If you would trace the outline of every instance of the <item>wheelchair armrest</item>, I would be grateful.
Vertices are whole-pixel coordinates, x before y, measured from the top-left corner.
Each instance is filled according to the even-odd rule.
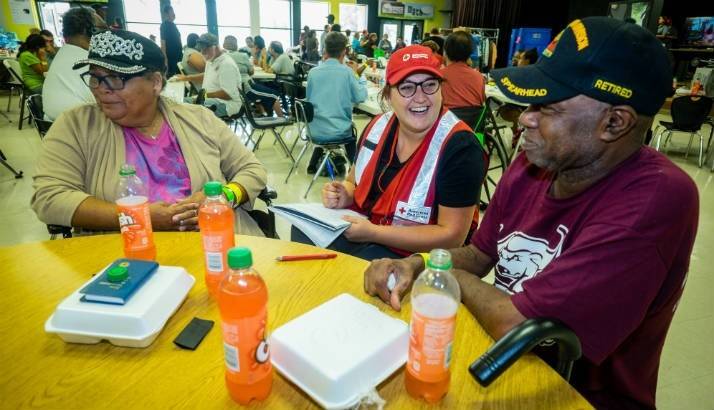
[[[553,339],[558,342],[558,362],[556,370],[565,380],[569,380],[574,361],[580,358],[582,353],[580,341],[575,333],[564,324],[557,320],[544,318],[535,318],[526,320],[514,328],[499,340],[485,353],[469,367],[469,371],[476,381],[483,386],[486,387],[497,378],[519,358],[540,343],[548,339]]]
[[[60,225],[48,224],[47,227],[48,233],[51,235],[62,235],[63,238],[71,238],[72,236],[72,228],[70,227]]]
[[[272,188],[268,186],[265,186],[261,191],[258,196],[258,200],[259,199],[263,201],[268,205],[271,205],[272,201],[276,199],[277,199],[278,195],[277,191]]]

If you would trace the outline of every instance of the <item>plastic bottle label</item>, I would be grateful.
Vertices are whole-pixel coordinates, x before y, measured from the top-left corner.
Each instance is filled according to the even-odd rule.
[[[120,229],[124,242],[124,248],[132,250],[148,248],[152,243],[151,236],[152,230],[150,212],[148,203],[145,202],[139,205],[118,205],[118,214]]]
[[[222,323],[226,367],[236,382],[250,384],[260,379],[271,371],[270,354],[267,339],[267,310],[264,306],[255,316]]]
[[[231,232],[223,232],[221,233],[208,233],[203,235],[203,243],[206,261],[206,268],[209,273],[224,274],[226,253],[227,249],[233,245]]]
[[[451,352],[456,320],[456,315],[445,318],[436,319],[423,316],[419,312],[413,311],[410,327],[410,337],[408,365],[413,374],[423,381],[434,382],[442,380],[447,376],[451,360]]]

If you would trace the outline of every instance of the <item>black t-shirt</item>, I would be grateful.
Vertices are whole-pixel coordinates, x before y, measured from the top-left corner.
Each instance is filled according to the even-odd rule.
[[[438,161],[436,172],[436,181],[435,204],[455,208],[474,206],[478,203],[480,196],[480,189],[485,173],[484,153],[481,147],[473,133],[466,131],[458,131],[448,140]],[[376,201],[407,161],[400,163],[396,154],[388,164],[392,146],[396,140],[395,135],[398,123],[395,121],[387,137],[375,170],[375,180],[366,199],[363,209],[371,209]],[[366,137],[363,131],[360,141]]]
[[[173,22],[165,21],[161,23],[160,32],[161,40],[166,43],[166,54],[168,62],[168,71],[172,72],[177,70],[176,63],[182,60],[182,46],[180,34],[176,26]]]

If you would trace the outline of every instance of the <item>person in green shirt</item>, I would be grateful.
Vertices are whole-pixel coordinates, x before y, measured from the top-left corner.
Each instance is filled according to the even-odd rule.
[[[46,44],[41,35],[32,33],[20,47],[18,51],[18,60],[20,64],[22,78],[25,85],[30,89],[32,93],[42,93],[42,88],[44,81],[44,74],[48,69],[48,65],[45,59],[45,50]]]

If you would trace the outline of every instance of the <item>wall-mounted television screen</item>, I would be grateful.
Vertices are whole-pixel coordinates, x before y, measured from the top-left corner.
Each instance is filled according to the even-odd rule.
[[[714,46],[714,16],[708,17],[693,17],[687,18],[685,23],[686,33],[686,43],[691,45]]]

